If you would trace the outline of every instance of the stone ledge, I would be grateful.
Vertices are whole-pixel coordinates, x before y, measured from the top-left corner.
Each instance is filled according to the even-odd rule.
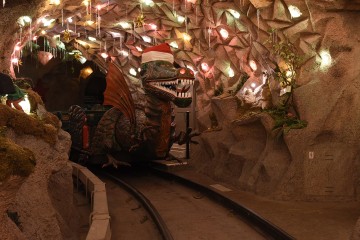
[[[99,179],[90,171],[87,168],[75,163],[72,163],[73,172],[72,175],[76,177],[77,181],[81,181],[85,187],[85,194],[88,199],[90,196],[91,203],[91,207],[92,211],[89,217],[90,221],[90,228],[86,238],[86,240],[111,240],[110,215],[109,217],[107,198],[105,184]]]

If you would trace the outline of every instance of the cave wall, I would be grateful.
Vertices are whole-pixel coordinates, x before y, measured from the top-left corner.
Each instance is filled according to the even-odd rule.
[[[223,130],[212,132],[204,132],[201,137],[201,145],[192,147],[193,164],[197,166],[199,170],[219,179],[229,181],[246,190],[279,199],[316,200],[357,200],[359,196],[359,151],[358,140],[360,136],[358,120],[359,116],[359,97],[360,65],[357,59],[360,52],[359,44],[360,36],[356,22],[360,20],[359,10],[347,8],[345,4],[341,6],[335,4],[331,6],[325,2],[317,1],[316,5],[310,3],[311,23],[316,32],[323,36],[318,48],[328,49],[332,57],[332,64],[326,69],[320,69],[316,62],[317,56],[312,57],[301,67],[298,81],[299,87],[294,90],[294,97],[296,105],[302,119],[308,122],[307,128],[299,129],[292,129],[279,140],[274,135],[272,120],[264,112],[250,121],[237,121],[245,129],[240,129],[233,121],[236,117],[225,119],[226,112],[235,111],[227,107],[229,99],[217,99],[222,103],[216,104],[212,99],[209,107],[204,108],[205,112],[201,113],[198,119],[200,128],[204,130],[211,125],[208,117],[210,113],[214,112]],[[250,131],[245,140],[234,139],[234,135],[240,135]],[[212,165],[221,166],[220,169],[231,169],[231,173],[225,171],[221,173]],[[218,111],[218,105],[223,107],[222,113]],[[234,157],[233,152],[238,152],[240,156]],[[261,128],[266,134],[258,134]],[[255,144],[264,141],[263,145]],[[252,153],[246,154],[250,148]],[[230,163],[234,168],[226,166]],[[241,155],[248,155],[245,159]],[[246,165],[242,162],[251,162]],[[247,166],[246,172],[243,166]]]

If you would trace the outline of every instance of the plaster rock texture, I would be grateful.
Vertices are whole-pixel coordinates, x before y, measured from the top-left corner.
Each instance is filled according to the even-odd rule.
[[[10,176],[8,179],[0,184],[0,223],[1,221],[0,229],[0,233],[1,239],[10,239],[25,240],[25,236],[15,224],[8,216],[6,213],[6,211],[14,200],[16,196],[16,193],[24,182],[25,178],[17,176]]]
[[[244,189],[281,200],[291,200],[350,201],[359,199],[359,152],[358,141],[360,137],[360,127],[359,123],[360,115],[360,62],[356,60],[360,54],[359,42],[360,36],[357,23],[360,19],[360,15],[353,11],[347,11],[346,4],[334,6],[325,2],[310,2],[309,6],[311,13],[311,19],[303,27],[307,29],[311,28],[318,33],[309,35],[304,39],[315,49],[328,50],[332,58],[332,64],[327,67],[320,63],[321,58],[315,55],[307,56],[308,61],[301,67],[297,82],[300,86],[294,90],[294,101],[301,118],[309,123],[305,129],[292,129],[289,133],[285,133],[283,139],[277,139],[272,129],[274,123],[270,117],[263,114],[254,119],[233,122],[236,117],[236,105],[231,98],[211,98],[211,107],[198,118],[199,124],[204,130],[208,123],[206,115],[214,111],[222,131],[204,132],[200,137],[202,146],[193,146],[193,164],[209,175],[234,183]],[[296,26],[294,32],[304,31]]]
[[[325,15],[320,12],[314,12],[314,20],[322,31],[323,39],[321,44],[323,48],[328,48],[333,59],[333,65],[327,69],[319,70],[312,70],[305,76],[311,79],[295,91],[296,104],[302,118],[308,121],[308,127],[300,130],[292,130],[284,137],[291,154],[292,162],[281,184],[281,195],[293,198],[311,200],[354,200],[358,198],[359,191],[359,155],[358,140],[360,136],[360,128],[358,121],[360,114],[359,106],[360,102],[359,92],[360,88],[360,64],[353,60],[358,58],[360,50],[357,46],[359,41],[359,35],[355,22],[360,20],[358,14],[348,12],[327,14]],[[327,21],[323,21],[326,16]]]
[[[202,172],[214,178],[222,181],[229,182],[245,190],[252,191],[262,195],[271,195],[275,192],[290,164],[291,160],[289,151],[283,140],[277,140],[276,135],[272,130],[274,124],[272,118],[267,114],[259,114],[240,121],[233,121],[236,116],[236,109],[237,103],[235,97],[219,98],[212,101],[211,109],[207,113],[214,112],[222,130],[207,130],[201,133],[199,146],[193,145],[191,153],[192,164]],[[199,119],[199,125],[206,125],[205,114]]]
[[[9,209],[19,214],[23,233],[27,239],[77,239],[76,233],[78,218],[73,202],[72,168],[68,160],[68,154],[70,149],[71,143],[69,134],[60,129],[58,136],[58,140],[55,145],[51,146],[47,143],[32,136],[26,135],[16,135],[13,131],[8,131],[7,136],[20,146],[25,146],[33,152],[36,158],[36,166],[34,171],[24,182],[17,193],[13,203]]]

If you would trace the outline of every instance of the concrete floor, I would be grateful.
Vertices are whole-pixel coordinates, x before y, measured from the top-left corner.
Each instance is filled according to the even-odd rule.
[[[217,182],[190,169],[179,169],[174,172],[177,174],[209,186],[216,184],[220,184],[220,188],[216,185],[221,192],[221,185],[232,190],[221,193],[228,196],[254,211],[290,234],[299,240],[342,240],[349,239],[354,228],[356,222],[360,215],[360,202],[300,202],[276,201],[257,196],[253,194],[241,191],[229,185]]]

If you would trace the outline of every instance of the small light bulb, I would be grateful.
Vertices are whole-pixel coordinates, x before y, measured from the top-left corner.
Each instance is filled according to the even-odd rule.
[[[151,38],[148,36],[142,36],[143,40],[148,43],[152,42],[151,41]],[[142,50],[141,49],[141,51],[142,51]]]
[[[209,65],[207,63],[203,62],[202,64],[201,62],[201,66],[202,70],[206,72],[209,71]]]
[[[42,35],[45,35],[46,33],[45,29],[44,31],[43,29],[41,32]]]
[[[174,41],[169,44],[171,47],[172,47],[177,49],[178,47],[178,46],[177,42]]]
[[[222,28],[220,31],[220,35],[224,38],[222,39],[227,39],[229,35],[228,31],[227,30]]]
[[[101,53],[101,57],[105,58],[104,59],[108,58],[108,54],[106,52],[102,52],[104,53]]]
[[[136,76],[137,74],[136,70],[133,68],[132,67],[129,71],[129,72],[131,75]]]
[[[177,20],[179,23],[183,23],[185,21],[185,17],[179,15],[177,16]]]
[[[152,30],[157,30],[157,25],[152,23],[149,24],[149,25]]]
[[[254,88],[256,87],[256,83],[251,83],[251,87]]]
[[[127,57],[129,55],[127,51],[123,50],[120,51],[120,52],[123,56]]]
[[[332,58],[329,52],[325,50],[324,50],[320,52],[321,62],[320,68],[325,69],[323,68],[327,68],[331,65],[332,61]]]
[[[183,33],[183,37],[185,41],[190,41],[191,40],[191,36],[188,34],[187,33]]]
[[[300,10],[296,6],[290,5],[288,7],[290,14],[292,18],[297,18],[301,16],[302,14]]]
[[[140,52],[144,51],[143,50],[141,47],[137,46],[136,45],[136,49]]]
[[[12,58],[11,61],[12,63],[17,64],[18,64],[19,59],[15,57],[16,58]]]
[[[232,9],[227,10],[232,14],[234,18],[239,19],[240,17],[240,13]]]
[[[249,63],[250,68],[254,71],[258,70],[257,69],[257,65],[255,61],[254,60],[250,60]]]
[[[131,28],[131,25],[127,22],[119,22],[119,24],[122,28],[126,29]]]
[[[229,66],[228,75],[230,78],[234,77],[235,74],[233,69],[230,67]]]
[[[96,38],[89,36],[88,38],[89,40],[94,42],[95,40],[96,42]]]
[[[68,19],[67,17],[67,22],[72,23],[73,21],[71,17],[69,17]]]

